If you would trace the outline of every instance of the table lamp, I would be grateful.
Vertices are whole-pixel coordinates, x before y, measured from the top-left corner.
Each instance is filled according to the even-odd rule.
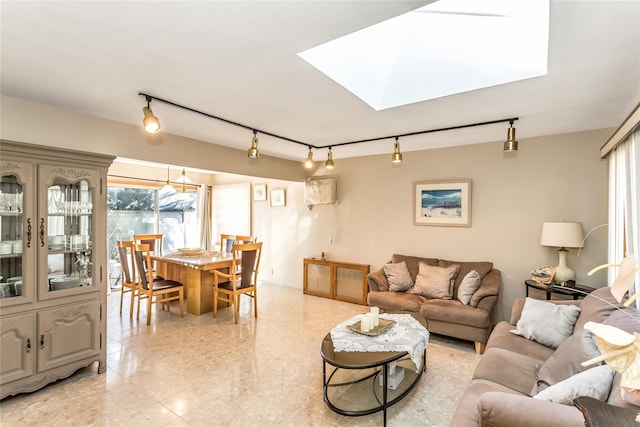
[[[567,281],[571,280],[575,280],[575,271],[568,266],[566,260],[567,253],[570,252],[565,248],[581,248],[583,245],[584,236],[581,222],[545,221],[542,228],[540,244],[544,246],[558,247],[559,263],[555,270],[554,281],[560,285],[565,286]]]

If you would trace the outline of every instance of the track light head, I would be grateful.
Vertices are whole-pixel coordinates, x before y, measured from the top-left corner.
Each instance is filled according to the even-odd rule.
[[[255,129],[253,132],[253,136],[250,149],[248,151],[248,157],[252,159],[256,159],[259,158],[260,152],[259,154],[258,145],[257,131]]]
[[[153,113],[150,107],[151,97],[147,96],[146,98],[147,102],[147,106],[143,107],[143,111],[144,115],[143,122],[144,130],[148,133],[157,133],[160,131],[161,127],[159,120]]]
[[[328,169],[333,169],[334,167],[334,162],[332,158],[332,154],[331,147],[329,147],[329,151],[327,157],[327,159],[325,163],[325,168]]]
[[[308,169],[312,168],[314,164],[313,158],[313,155],[311,147],[309,147],[309,152],[307,156],[304,161],[304,167]]]
[[[513,126],[513,120],[510,121],[510,126],[508,129],[508,135],[507,139],[504,143],[503,151],[506,152],[513,152],[518,151],[518,142],[516,139],[516,130]]]
[[[399,147],[398,137],[395,137],[394,154],[393,152],[392,159],[392,163],[400,163],[403,161],[402,154],[400,151],[400,145]]]

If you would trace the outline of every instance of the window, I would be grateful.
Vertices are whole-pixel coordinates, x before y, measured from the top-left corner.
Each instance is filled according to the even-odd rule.
[[[135,234],[145,234],[160,233],[164,235],[162,253],[167,253],[181,247],[197,247],[200,243],[199,222],[197,209],[198,192],[178,192],[165,189],[147,188],[135,188],[123,186],[109,186],[107,192],[107,231],[109,260],[118,260],[116,244],[116,240],[132,240]]]

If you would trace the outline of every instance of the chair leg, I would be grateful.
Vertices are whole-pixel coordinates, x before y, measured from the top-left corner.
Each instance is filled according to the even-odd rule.
[[[213,293],[213,318],[216,318],[217,316],[217,308],[218,296],[218,292],[217,287],[214,286]]]
[[[120,314],[122,314],[123,300],[125,291],[125,287],[123,285],[121,288],[120,309]]]
[[[257,288],[254,292],[253,290],[253,314],[256,319],[258,318],[258,291]]]
[[[136,294],[136,290],[132,288],[131,293],[130,311],[129,309],[130,313],[129,312],[130,320],[133,316],[133,311],[135,303]]]
[[[183,294],[183,290],[184,289],[180,288],[178,293],[179,295],[180,317],[183,318],[184,316],[184,309]]]
[[[140,308],[141,303],[142,295],[141,293],[138,293],[137,308],[137,314],[136,319],[139,320]]]
[[[149,295],[148,300],[148,304],[147,321],[147,325],[150,325],[151,317],[151,312],[153,304],[152,297],[153,296]]]
[[[240,296],[240,294],[238,294],[238,295],[230,299],[236,301],[233,303],[234,307],[233,306],[234,312],[234,320],[235,324],[238,324],[239,316]]]

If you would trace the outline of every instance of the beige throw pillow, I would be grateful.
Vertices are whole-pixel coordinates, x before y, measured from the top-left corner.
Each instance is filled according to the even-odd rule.
[[[526,297],[522,314],[516,325],[516,329],[509,332],[537,342],[548,347],[555,349],[573,333],[574,325],[580,313],[580,308],[575,305],[561,305]]]
[[[413,281],[408,270],[406,263],[403,261],[399,263],[389,263],[384,265],[383,268],[389,284],[389,291],[396,292],[404,292],[410,289],[413,285]]]
[[[457,295],[457,299],[464,304],[468,305],[474,292],[477,290],[480,285],[481,281],[481,276],[476,270],[472,270],[464,277],[458,289]]]
[[[578,397],[591,397],[598,400],[605,401],[609,395],[614,375],[614,371],[607,365],[600,365],[574,375],[567,379],[549,387],[534,396],[534,398],[562,404],[571,405],[574,399]]]
[[[424,263],[420,263],[417,277],[414,286],[410,292],[415,294],[419,294],[425,297],[433,299],[452,299],[452,294],[453,284],[460,267],[458,264],[445,267],[431,266]]]

